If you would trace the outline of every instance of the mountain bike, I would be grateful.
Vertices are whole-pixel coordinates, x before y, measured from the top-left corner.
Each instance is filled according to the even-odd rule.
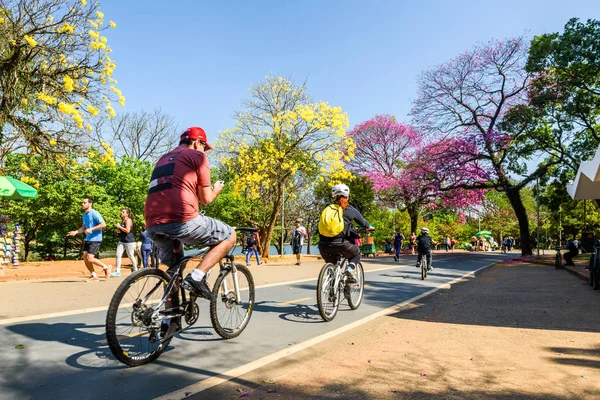
[[[200,312],[196,296],[182,287],[183,273],[188,262],[194,258],[204,256],[211,248],[205,247],[198,250],[194,250],[177,260],[171,274],[157,268],[140,269],[129,276],[119,285],[109,305],[106,320],[106,337],[110,350],[119,361],[129,366],[139,366],[152,362],[162,354],[174,336],[194,325],[199,319]],[[230,339],[239,336],[249,324],[255,302],[255,290],[253,278],[250,272],[244,265],[235,263],[232,255],[235,246],[219,263],[220,270],[212,289],[212,298],[210,302],[210,316],[212,325],[217,333],[224,339]],[[254,232],[257,228],[234,228],[242,232]],[[175,243],[174,249],[179,249],[179,243]]]
[[[555,269],[560,269],[564,268],[562,261],[562,257],[560,244],[555,247],[556,252],[555,259]]]
[[[427,256],[424,254],[423,254],[419,263],[420,270],[421,276],[421,280],[424,280],[427,276],[428,267],[427,262]]]
[[[364,291],[364,270],[362,265],[359,261],[355,266],[356,283],[347,283],[348,278],[344,272],[348,262],[346,258],[341,258],[336,264],[326,263],[322,268],[319,275],[317,289],[317,303],[319,312],[324,321],[328,322],[333,320],[338,312],[342,297],[348,300],[348,304],[352,310],[356,310],[362,302]]]

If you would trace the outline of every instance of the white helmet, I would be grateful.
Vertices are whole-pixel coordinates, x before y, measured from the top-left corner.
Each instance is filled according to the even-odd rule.
[[[350,193],[349,187],[347,185],[343,184],[336,184],[332,189],[332,196],[334,199],[340,196],[342,196],[348,198]]]
[[[427,228],[422,228],[421,231],[422,234],[427,234],[429,233],[429,229]]]

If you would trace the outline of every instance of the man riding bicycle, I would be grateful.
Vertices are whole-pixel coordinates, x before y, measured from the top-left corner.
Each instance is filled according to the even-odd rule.
[[[426,256],[427,266],[427,271],[432,271],[432,249],[435,244],[432,239],[429,235],[429,228],[421,228],[421,234],[416,238],[417,244],[418,257],[416,267],[419,268],[423,256]]]
[[[220,221],[199,214],[199,202],[207,206],[217,198],[223,187],[223,181],[218,181],[211,187],[210,168],[205,152],[213,148],[207,143],[206,134],[202,128],[190,127],[181,135],[178,147],[161,157],[157,163],[152,174],[144,211],[148,236],[157,245],[160,260],[171,269],[176,267],[177,262],[183,255],[183,244],[213,247],[205,255],[200,264],[182,281],[182,286],[196,295],[211,300],[211,291],[206,282],[206,273],[224,257],[236,243],[236,235],[232,227]]]
[[[367,230],[372,231],[374,229],[355,208],[349,204],[348,199],[350,191],[347,185],[343,184],[338,184],[333,187],[332,191],[333,205],[327,206],[338,209],[341,208],[340,223],[343,223],[343,230],[334,236],[329,236],[329,232],[325,232],[325,228],[319,223],[319,231],[320,237],[319,246],[319,251],[325,262],[334,264],[337,263],[340,257],[344,257],[349,261],[345,272],[348,278],[348,283],[355,283],[356,279],[355,268],[360,259],[360,248],[354,242],[355,235],[352,232],[352,223],[356,222]]]

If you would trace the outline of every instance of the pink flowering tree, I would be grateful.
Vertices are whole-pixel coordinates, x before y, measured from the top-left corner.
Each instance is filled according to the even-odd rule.
[[[537,178],[542,177],[563,160],[564,147],[559,146],[557,151],[547,152],[548,145],[558,134],[549,129],[544,132],[531,132],[531,116],[519,111],[527,104],[531,78],[524,68],[528,55],[528,48],[522,37],[503,41],[493,41],[479,45],[444,64],[423,72],[418,82],[418,96],[413,105],[412,114],[416,126],[442,142],[447,141],[453,147],[442,151],[435,151],[431,158],[431,164],[442,168],[430,172],[442,175],[438,181],[447,183],[439,190],[448,191],[456,188],[469,189],[493,189],[505,192],[520,223],[522,254],[532,254],[527,213],[521,199],[520,191]],[[531,158],[544,153],[548,156],[533,169],[525,163]],[[461,167],[467,159],[469,164]]]
[[[446,191],[440,190],[444,185],[461,183],[463,174],[467,175],[471,170],[461,170],[453,174],[451,168],[437,167],[429,161],[442,158],[437,156],[453,146],[448,142],[438,142],[428,145],[424,144],[422,134],[412,126],[397,122],[393,116],[383,115],[375,117],[356,126],[349,134],[356,144],[355,157],[349,165],[350,170],[359,175],[368,177],[371,181],[380,201],[394,207],[407,210],[411,220],[411,231],[416,231],[418,218],[423,210],[439,207],[458,208],[475,204],[483,198],[482,191],[470,191],[459,187]],[[456,156],[453,162],[457,165],[468,162],[465,155],[461,158]],[[443,168],[447,173],[440,173]]]

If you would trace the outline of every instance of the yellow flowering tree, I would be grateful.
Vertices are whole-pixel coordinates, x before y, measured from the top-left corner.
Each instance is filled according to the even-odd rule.
[[[111,49],[103,32],[116,24],[106,20],[97,3],[84,0],[0,0],[0,167],[8,152],[24,147],[35,154],[56,156],[82,147],[81,134],[91,129],[89,122],[93,117],[99,118],[104,115],[111,119],[115,116],[114,103],[118,103],[123,107],[125,99],[112,76],[116,64],[110,57]]]
[[[284,193],[288,196],[318,179],[336,181],[350,179],[351,175],[343,166],[353,157],[354,145],[351,138],[346,135],[348,121],[346,113],[339,107],[331,106],[324,102],[312,102],[308,95],[305,84],[296,84],[288,79],[276,76],[267,76],[266,80],[251,88],[251,95],[244,108],[236,114],[237,124],[235,128],[221,133],[217,146],[221,163],[233,178],[234,196],[245,196],[251,199],[260,199],[265,211],[263,220],[258,222],[263,245],[262,256],[268,256],[271,239],[280,214]]]

